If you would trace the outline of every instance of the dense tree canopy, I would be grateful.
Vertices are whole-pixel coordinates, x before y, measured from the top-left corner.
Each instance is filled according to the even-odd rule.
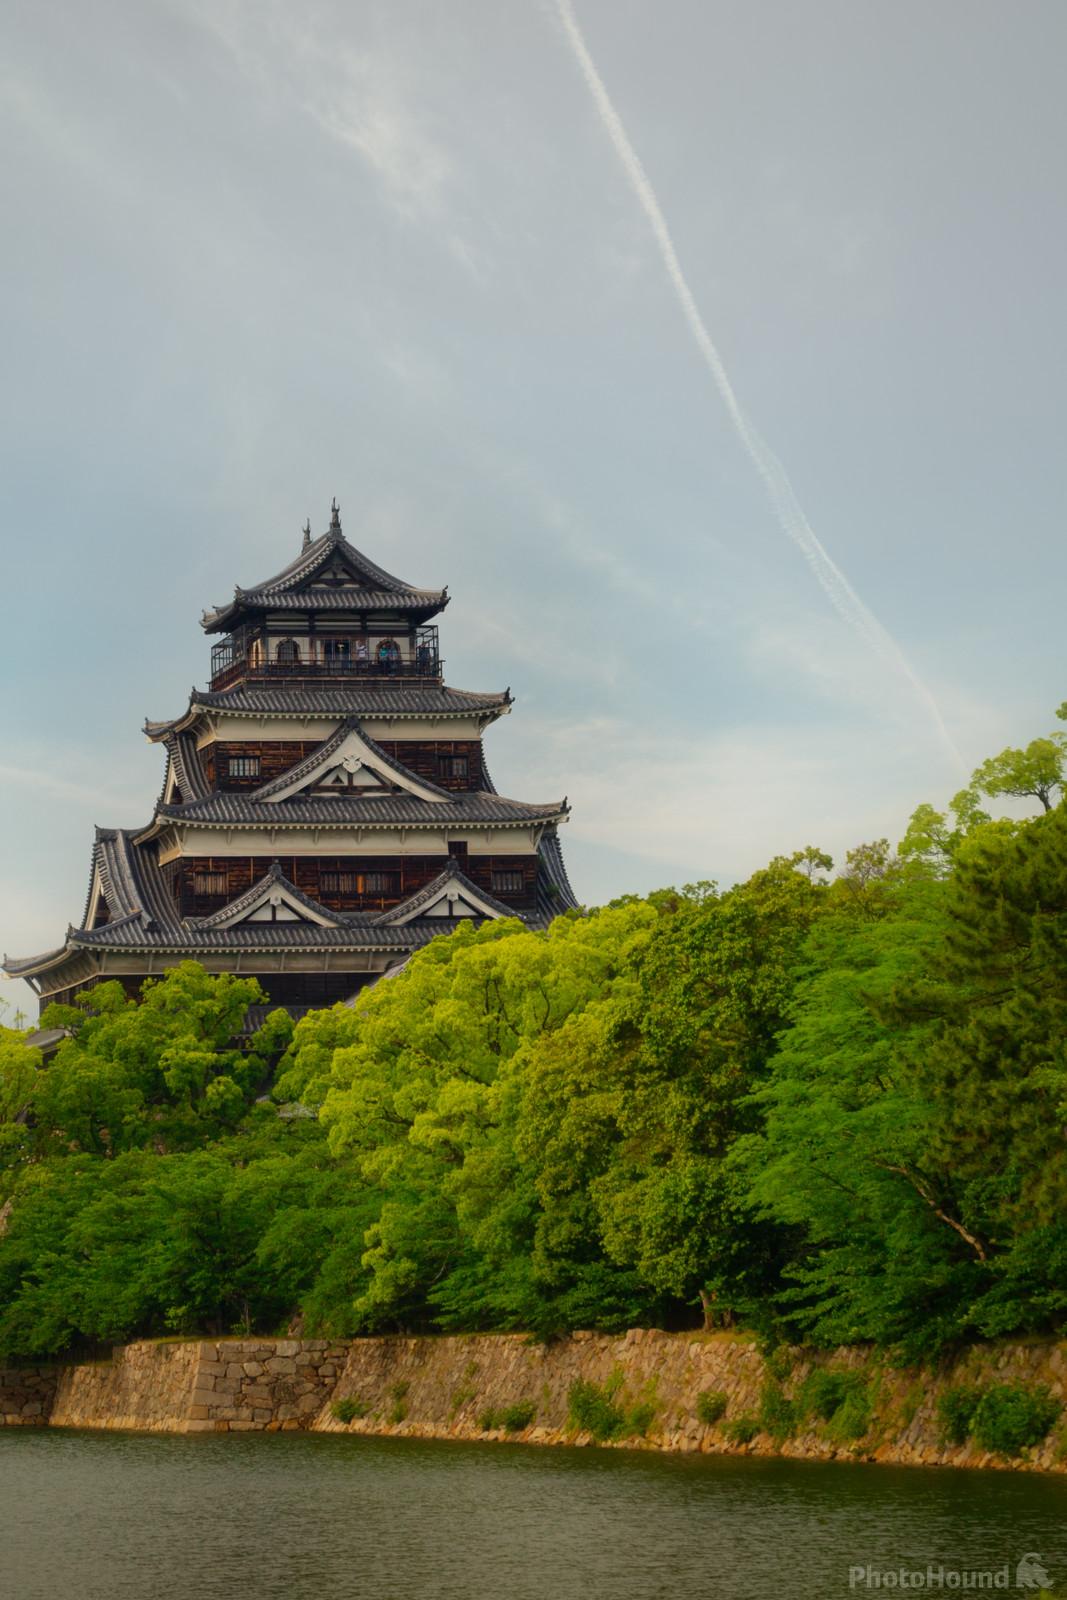
[[[705,883],[560,918],[543,934],[512,921],[455,929],[349,1005],[309,1014],[295,1026],[279,1011],[250,1040],[241,1033],[247,1008],[264,999],[254,980],[212,976],[185,962],[133,1000],[107,982],[42,1019],[70,1034],[47,1066],[16,1030],[0,1030],[0,1355],[30,1355],[142,1333],[288,1327],[347,1334],[380,1329],[526,1328],[545,1335],[579,1326],[739,1322],[769,1335],[830,1343],[862,1339],[923,1354],[965,1338],[1057,1330],[1067,1308],[1067,809],[1063,797],[1063,734],[986,761],[946,811],[920,805],[895,852],[884,838],[855,848],[836,877],[829,857],[810,845],[725,891]],[[1037,815],[994,820],[985,805],[1027,799]]]

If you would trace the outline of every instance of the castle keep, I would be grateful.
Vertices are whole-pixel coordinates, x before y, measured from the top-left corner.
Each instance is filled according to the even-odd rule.
[[[167,755],[163,788],[147,826],[135,829],[97,828],[85,915],[55,951],[3,963],[8,976],[28,979],[43,1001],[63,1000],[103,979],[117,978],[131,991],[181,960],[195,959],[211,971],[255,975],[273,1002],[295,1011],[345,1000],[460,919],[518,917],[535,929],[575,905],[556,832],[569,814],[566,800],[534,805],[498,795],[487,770],[482,743],[485,728],[511,709],[510,693],[472,693],[444,685],[435,619],[448,603],[447,591],[418,589],[374,564],[344,538],[336,503],[328,531],[316,540],[306,528],[302,550],[286,568],[202,617],[204,631],[215,636],[208,690],[193,690],[187,711],[172,720],[145,723],[145,732]]]

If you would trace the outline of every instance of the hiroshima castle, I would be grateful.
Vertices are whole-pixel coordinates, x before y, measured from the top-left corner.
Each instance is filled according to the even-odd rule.
[[[105,979],[118,979],[130,993],[180,961],[194,959],[209,970],[257,977],[272,1004],[296,1011],[346,1000],[458,921],[517,917],[536,930],[575,905],[557,834],[568,815],[567,800],[533,804],[498,795],[485,762],[483,731],[511,709],[511,692],[477,693],[445,686],[435,619],[448,604],[448,591],[418,589],[374,564],[344,538],[336,502],[327,532],[314,540],[308,525],[299,554],[283,570],[203,615],[202,628],[215,636],[208,690],[195,690],[181,716],[145,724],[146,736],[166,751],[166,777],[148,824],[135,829],[96,828],[85,913],[60,946],[42,955],[3,962],[7,977],[27,979],[43,1002],[63,1001]]]

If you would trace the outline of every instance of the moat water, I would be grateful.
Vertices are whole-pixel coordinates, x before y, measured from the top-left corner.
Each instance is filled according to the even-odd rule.
[[[870,1592],[866,1573],[933,1573],[927,1593],[964,1592],[963,1575],[990,1573],[1016,1593],[1020,1558],[1037,1556],[1058,1593],[1067,1592],[1067,1481],[1034,1475],[910,1469],[738,1458],[688,1458],[629,1452],[299,1435],[164,1436],[0,1429],[0,1596],[17,1600],[448,1600],[702,1600],[822,1600]]]

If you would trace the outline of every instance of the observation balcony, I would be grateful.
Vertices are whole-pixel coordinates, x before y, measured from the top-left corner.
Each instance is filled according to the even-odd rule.
[[[245,680],[296,681],[348,680],[378,682],[391,680],[440,684],[444,664],[439,654],[436,627],[423,627],[412,637],[355,639],[317,636],[314,641],[287,639],[280,640],[229,636],[212,648],[210,690],[219,691]]]

